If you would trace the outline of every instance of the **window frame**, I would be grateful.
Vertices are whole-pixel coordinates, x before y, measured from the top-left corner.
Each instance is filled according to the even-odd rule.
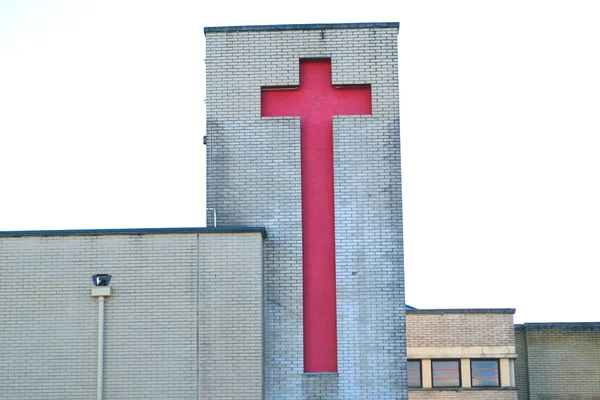
[[[462,388],[462,364],[461,359],[450,358],[446,359],[443,358],[439,359],[431,359],[431,387],[438,389],[450,388],[454,389],[458,388]],[[456,362],[458,367],[457,369],[458,379],[458,385],[435,385],[434,364],[437,362]]]
[[[423,377],[422,360],[420,359],[408,359],[407,362],[407,387],[410,389],[419,388],[423,388]],[[419,385],[417,386],[410,386],[409,381],[409,376],[408,369],[409,371],[408,363],[410,362],[414,362],[418,363],[419,379]]]
[[[501,372],[500,359],[496,358],[470,358],[470,363],[471,387],[474,388],[497,388],[501,386]],[[496,362],[497,370],[497,385],[475,385],[473,377],[473,363],[478,361],[492,361]]]

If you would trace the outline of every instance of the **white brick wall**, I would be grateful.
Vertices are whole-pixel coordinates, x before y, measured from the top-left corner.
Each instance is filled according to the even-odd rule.
[[[207,106],[207,206],[217,208],[220,224],[226,226],[249,225],[265,226],[270,236],[265,242],[266,302],[265,325],[265,396],[269,399],[406,399],[405,374],[405,332],[397,48],[398,25],[393,24],[365,25],[349,28],[336,26],[287,28],[273,27],[260,30],[206,29]],[[300,131],[298,118],[260,118],[260,87],[297,85],[300,58],[332,58],[333,84],[372,84],[373,116],[334,118],[334,135],[338,343],[338,374],[320,375],[303,375],[302,312],[302,270],[300,160]]]

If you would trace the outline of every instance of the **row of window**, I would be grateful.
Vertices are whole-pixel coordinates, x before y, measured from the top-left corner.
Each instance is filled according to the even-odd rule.
[[[461,387],[461,360],[457,359],[444,359],[442,360],[431,360],[431,371],[432,387],[436,388],[448,388]],[[500,387],[499,359],[470,359],[471,383],[471,387]],[[408,360],[408,387],[417,388],[422,387],[422,365],[421,360]]]

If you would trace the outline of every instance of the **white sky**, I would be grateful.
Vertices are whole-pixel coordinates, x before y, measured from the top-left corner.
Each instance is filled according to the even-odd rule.
[[[232,1],[58,1],[0,0],[0,231],[16,230],[203,226],[204,220],[204,34],[204,26],[342,22],[400,22],[399,42],[404,219],[407,303],[420,308],[515,307],[517,322],[598,321],[600,250],[600,42],[600,1],[480,1]]]

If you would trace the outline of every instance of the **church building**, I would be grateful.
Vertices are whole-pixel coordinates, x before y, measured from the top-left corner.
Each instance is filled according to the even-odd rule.
[[[561,326],[513,325],[514,309],[451,310],[419,310],[405,306],[399,115],[398,23],[334,24],[219,27],[206,27],[206,100],[207,228],[104,229],[0,232],[0,399],[213,399],[385,400],[451,399],[497,400],[600,399],[600,325]],[[567,360],[571,373],[563,381],[548,372]],[[581,364],[584,378],[574,378]]]
[[[4,319],[0,339],[4,362],[0,365],[0,391],[8,398],[80,399],[93,397],[111,399],[155,398],[160,399],[407,399],[399,118],[397,39],[399,23],[331,24],[224,27],[206,28],[207,188],[208,228],[0,232],[0,269],[2,273],[0,312]],[[95,280],[108,286],[92,286],[92,275],[112,275]]]

